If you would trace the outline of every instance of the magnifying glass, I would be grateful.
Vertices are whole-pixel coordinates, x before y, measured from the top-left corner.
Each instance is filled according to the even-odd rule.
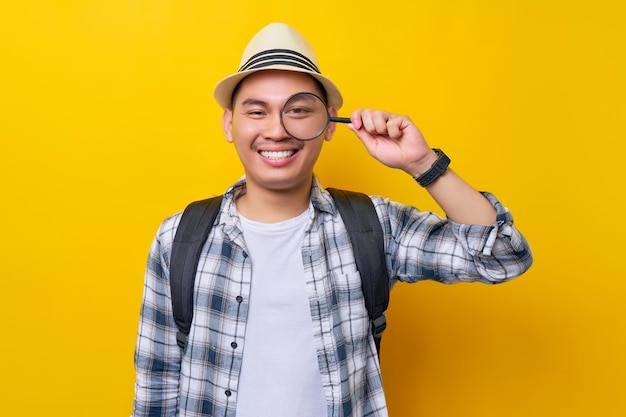
[[[308,141],[313,140],[321,136],[326,129],[330,122],[351,123],[349,118],[331,116],[325,103],[322,98],[313,93],[307,92],[300,92],[290,96],[282,106],[280,116],[281,123],[287,134],[295,139],[302,141]]]

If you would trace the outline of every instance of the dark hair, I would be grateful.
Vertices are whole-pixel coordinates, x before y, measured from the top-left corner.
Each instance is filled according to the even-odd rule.
[[[323,85],[318,79],[314,77],[309,75],[313,80],[320,91],[322,100],[326,104],[328,104],[327,99],[327,91]],[[233,90],[231,97],[231,109],[233,109],[235,104],[236,98],[242,83],[247,77],[245,77],[239,81]]]

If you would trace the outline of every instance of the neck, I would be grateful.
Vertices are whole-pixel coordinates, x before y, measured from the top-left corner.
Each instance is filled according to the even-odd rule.
[[[275,223],[296,217],[301,214],[309,207],[311,190],[310,185],[293,190],[275,190],[259,189],[247,183],[245,194],[241,195],[236,201],[237,210],[244,216],[251,220],[264,223]]]

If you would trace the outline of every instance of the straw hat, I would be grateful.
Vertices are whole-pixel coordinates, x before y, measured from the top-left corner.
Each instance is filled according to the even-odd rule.
[[[262,29],[251,39],[243,53],[238,72],[223,79],[215,86],[214,96],[221,108],[227,108],[231,106],[232,93],[239,82],[247,76],[257,71],[274,69],[301,72],[309,74],[320,82],[325,88],[329,105],[339,109],[343,103],[341,94],[333,82],[321,74],[315,53],[308,41],[299,33],[288,25],[281,23],[271,23]]]

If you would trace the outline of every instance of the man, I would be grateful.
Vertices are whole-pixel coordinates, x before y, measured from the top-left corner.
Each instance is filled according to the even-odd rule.
[[[255,35],[244,52],[239,71],[217,83],[215,98],[224,109],[222,121],[225,138],[234,145],[246,175],[225,193],[219,215],[201,255],[194,290],[194,319],[185,349],[178,348],[170,298],[169,269],[172,242],[181,213],[164,220],[157,234],[149,257],[135,359],[137,376],[134,416],[342,417],[387,415],[378,359],[347,233],[331,197],[312,173],[324,141],[332,138],[336,126],[331,122],[315,141],[297,141],[287,133],[279,118],[286,99],[301,91],[324,97],[330,114],[335,115],[342,104],[341,93],[329,79],[319,73],[316,56],[305,38],[285,24],[271,24]],[[374,158],[389,167],[400,169],[418,180],[447,214],[447,219],[378,197],[372,197],[385,237],[385,248],[390,284],[432,279],[444,282],[505,282],[523,273],[533,261],[527,242],[514,227],[510,213],[490,194],[477,192],[448,167],[444,153],[431,149],[409,117],[381,111],[358,110],[351,113],[349,126]]]

